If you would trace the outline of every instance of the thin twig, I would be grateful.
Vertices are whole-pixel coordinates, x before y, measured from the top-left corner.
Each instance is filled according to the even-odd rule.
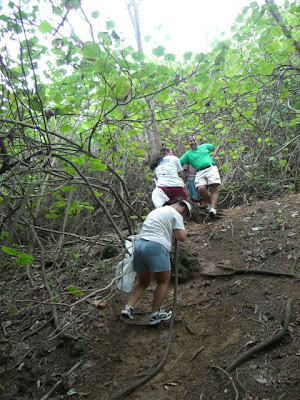
[[[230,380],[233,386],[235,393],[235,400],[238,400],[239,396],[238,390],[237,389],[232,378],[227,371],[228,370],[225,370],[218,366],[214,366],[211,368],[216,368],[222,371]]]
[[[35,334],[39,331],[41,330],[48,324],[54,320],[54,317],[51,317],[51,318],[38,327],[34,330],[24,336],[22,340],[23,341],[29,337]]]
[[[191,362],[194,358],[195,359],[196,356],[203,350],[204,346],[201,346],[194,354],[190,360]]]

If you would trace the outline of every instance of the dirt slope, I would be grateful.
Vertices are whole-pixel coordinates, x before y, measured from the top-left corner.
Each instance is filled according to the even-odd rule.
[[[226,210],[222,219],[198,225],[190,221],[186,226],[189,234],[187,242],[182,245],[196,256],[199,264],[192,280],[179,285],[176,311],[173,329],[173,339],[167,359],[161,370],[149,381],[129,395],[120,398],[142,400],[150,399],[193,400],[249,400],[299,400],[300,394],[300,279],[290,274],[300,275],[300,221],[300,195],[289,195],[284,198]],[[3,352],[0,381],[0,399],[41,399],[78,361],[82,362],[49,399],[68,399],[109,400],[141,379],[155,368],[163,356],[169,336],[169,323],[163,323],[155,328],[143,325],[147,320],[154,284],[146,293],[136,308],[136,315],[133,325],[121,319],[119,313],[127,298],[128,294],[114,290],[99,308],[92,308],[83,303],[81,310],[65,311],[65,321],[70,321],[73,332],[80,340],[67,342],[51,336],[54,328],[47,326],[36,335],[22,341],[22,347],[12,344],[9,355],[6,343],[0,342]],[[280,341],[255,354],[229,374],[224,371],[237,357],[276,334],[282,327],[288,299],[292,299],[292,312],[287,331]],[[114,274],[113,266],[102,273],[88,266],[77,277],[77,284],[83,287],[103,288]],[[18,338],[22,315],[14,318],[10,315],[11,325],[5,323],[5,338],[12,336]],[[172,307],[174,289],[172,284],[164,308]],[[228,267],[245,270],[256,269],[257,273],[244,273],[221,268]],[[283,273],[277,276],[271,272]],[[20,357],[28,352],[29,356]],[[265,274],[260,271],[271,271]]]

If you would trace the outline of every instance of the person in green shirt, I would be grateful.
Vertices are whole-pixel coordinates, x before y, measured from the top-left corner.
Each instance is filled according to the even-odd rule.
[[[216,211],[219,196],[218,193],[218,187],[221,183],[218,167],[215,164],[214,160],[219,151],[219,145],[215,147],[213,143],[205,143],[198,146],[196,136],[192,135],[188,137],[188,142],[190,149],[179,158],[182,165],[189,164],[197,171],[195,179],[195,185],[201,197],[208,205],[208,210],[211,216],[216,216],[217,210]],[[208,186],[210,190],[210,194],[206,191]]]

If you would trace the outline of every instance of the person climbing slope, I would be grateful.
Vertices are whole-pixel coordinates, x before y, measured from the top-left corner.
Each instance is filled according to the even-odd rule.
[[[187,234],[184,225],[183,218],[189,219],[191,216],[191,211],[192,207],[188,201],[184,199],[175,199],[172,205],[157,208],[149,213],[144,222],[140,232],[135,239],[133,259],[133,269],[137,274],[137,280],[130,294],[128,302],[121,312],[121,315],[125,318],[133,319],[133,313],[135,305],[151,282],[152,275],[155,277],[157,284],[154,294],[152,304],[152,311],[149,321],[149,325],[154,325],[171,318],[172,311],[165,311],[161,310],[161,306],[166,296],[171,275],[170,253],[174,239],[183,242],[187,239]]]
[[[221,183],[218,167],[215,164],[214,160],[219,151],[219,145],[215,147],[213,143],[205,143],[198,146],[196,136],[192,135],[187,139],[190,146],[190,150],[183,154],[180,159],[181,165],[190,164],[196,170],[195,185],[201,197],[208,205],[208,210],[211,216],[215,216],[217,213],[217,205],[219,196],[218,193],[218,187]],[[206,191],[209,186],[210,194]]]
[[[152,157],[149,164],[151,170],[155,172],[156,178],[156,187],[163,191],[168,198],[170,199],[166,201],[167,204],[171,204],[172,200],[176,198],[180,198],[187,199],[187,194],[184,188],[184,181],[179,177],[178,173],[183,171],[179,158],[174,155],[171,149],[166,147],[162,147],[159,152],[155,153]]]

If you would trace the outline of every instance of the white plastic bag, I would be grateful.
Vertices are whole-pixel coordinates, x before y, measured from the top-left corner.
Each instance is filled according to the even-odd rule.
[[[152,201],[156,209],[157,208],[162,207],[168,200],[169,202],[169,197],[165,194],[163,190],[157,187],[152,191]]]
[[[126,240],[125,243],[126,248],[130,254],[126,253],[124,259],[119,262],[116,267],[116,277],[120,277],[120,278],[117,283],[117,287],[118,289],[128,293],[131,291],[132,287],[135,277],[136,273],[134,272],[132,267],[133,255],[132,253],[133,245],[132,241]],[[130,236],[133,240],[135,236]]]

